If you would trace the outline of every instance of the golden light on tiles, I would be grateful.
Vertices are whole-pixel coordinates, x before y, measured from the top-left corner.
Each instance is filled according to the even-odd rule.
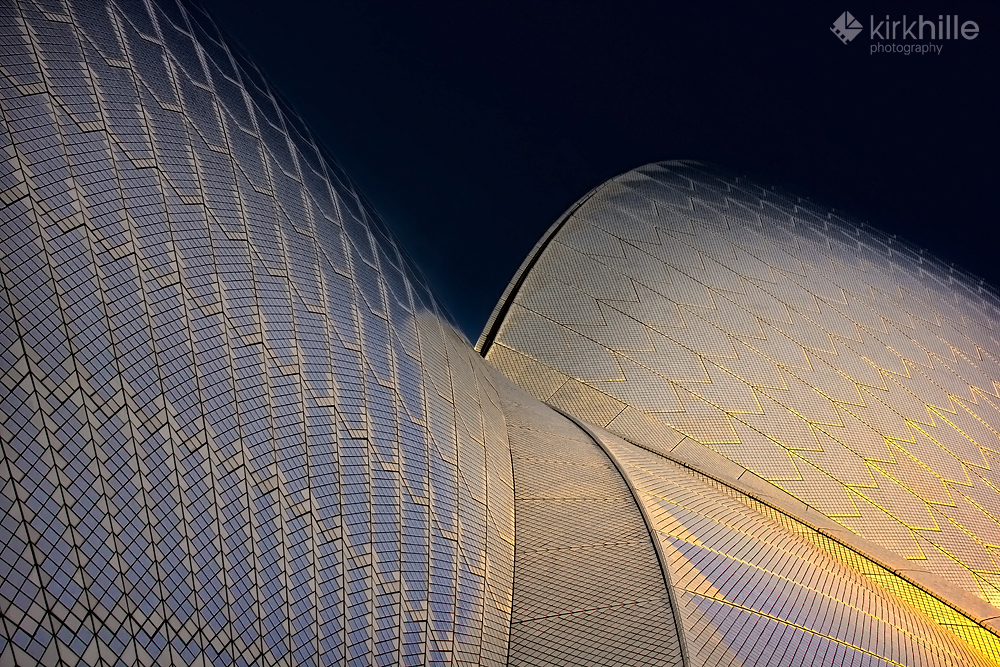
[[[790,494],[862,537],[994,604],[1000,604],[1000,392],[1000,300],[980,282],[837,211],[695,163],[672,162],[646,166],[610,180],[576,205],[525,263],[479,343],[486,357],[541,399],[654,451],[670,451],[684,439],[702,445]]]

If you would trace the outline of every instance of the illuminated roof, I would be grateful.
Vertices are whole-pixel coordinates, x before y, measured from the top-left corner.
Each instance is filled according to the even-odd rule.
[[[857,535],[987,601],[1000,604],[1000,384],[1000,303],[989,289],[921,252],[846,216],[751,181],[693,163],[672,162],[646,166],[617,177],[589,194],[553,227],[516,276],[479,344],[488,359],[541,400],[653,451],[694,458],[708,454],[768,482]]]
[[[995,421],[993,298],[976,290],[910,251],[765,190],[681,164],[644,168],[600,188],[569,215],[529,258],[486,336],[489,364],[461,337],[374,211],[253,66],[228,47],[208,17],[170,1],[19,2],[0,6],[0,437],[0,664],[271,665],[357,664],[968,665],[1000,663],[995,602],[996,470]],[[927,570],[907,565],[922,553]]]

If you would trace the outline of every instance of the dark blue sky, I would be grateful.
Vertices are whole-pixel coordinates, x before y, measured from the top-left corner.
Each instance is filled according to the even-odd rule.
[[[575,200],[608,178],[647,162],[678,158],[703,159],[783,186],[788,190],[852,212],[1000,286],[998,215],[1000,129],[1000,5],[983,2],[877,2],[854,0],[848,5],[813,0],[782,3],[523,1],[484,2],[200,0],[221,27],[254,60],[357,182],[389,224],[473,342],[509,279],[538,237]],[[947,12],[978,23],[977,39],[943,41],[941,55],[871,54],[870,18],[932,16]],[[846,8],[862,22],[863,32],[846,46],[831,33],[830,26]]]

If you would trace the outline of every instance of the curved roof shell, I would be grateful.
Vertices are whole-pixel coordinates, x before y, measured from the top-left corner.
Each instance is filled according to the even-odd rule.
[[[1000,604],[1000,383],[1000,301],[983,283],[844,214],[697,162],[651,164],[612,179],[583,198],[548,232],[514,278],[478,345],[486,358],[543,401],[653,451],[695,461],[713,459],[715,468],[753,479],[801,510],[822,516],[842,531],[894,554],[903,567],[930,572],[986,602]]]

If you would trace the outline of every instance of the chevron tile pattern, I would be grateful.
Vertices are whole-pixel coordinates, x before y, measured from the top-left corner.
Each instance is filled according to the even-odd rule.
[[[689,664],[706,666],[821,665],[989,665],[1000,660],[1000,640],[952,611],[947,621],[962,623],[961,630],[977,635],[958,638],[955,627],[935,622],[864,573],[878,568],[843,562],[817,546],[816,534],[786,517],[778,522],[746,508],[747,498],[677,464],[606,432],[600,435],[603,446],[615,457],[638,492],[665,555],[690,652]]]
[[[0,1],[0,263],[4,277],[0,295],[0,433],[3,445],[0,469],[0,665],[127,665],[505,664],[513,571],[513,481],[505,421],[483,363],[452,327],[375,215],[293,115],[274,97],[257,70],[230,51],[208,18],[173,2]]]
[[[209,17],[174,0],[0,0],[0,665],[801,664],[975,665],[996,658],[996,637],[939,600],[788,516],[657,455],[685,443],[710,448],[856,532],[996,603],[1000,599],[998,313],[993,293],[917,251],[799,199],[690,163],[664,163],[633,171],[596,190],[565,219],[520,272],[484,340],[493,369],[463,340],[373,209],[250,63],[228,46]],[[635,443],[590,434],[583,422],[598,424]],[[559,413],[509,384],[507,378],[564,412]]]
[[[654,451],[668,451],[685,438],[698,442],[777,486],[858,534],[995,604],[1000,602],[1000,304],[992,290],[921,252],[842,214],[692,162],[649,165],[613,179],[583,200],[553,231],[549,240],[519,273],[480,343],[490,361],[539,398]]]

